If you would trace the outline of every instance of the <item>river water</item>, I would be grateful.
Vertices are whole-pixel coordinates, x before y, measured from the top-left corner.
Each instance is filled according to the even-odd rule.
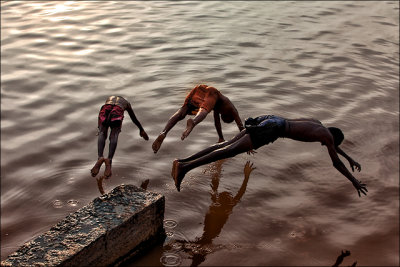
[[[358,265],[396,266],[399,262],[399,1],[247,1],[136,2],[132,1],[71,2],[3,1],[1,7],[1,257],[5,258],[20,246],[100,195],[95,179],[88,172],[97,159],[97,114],[108,95],[124,95],[131,102],[136,115],[149,135],[150,141],[141,140],[137,129],[126,114],[113,164],[113,177],[104,184],[106,192],[123,183],[138,185],[149,178],[148,190],[162,193],[166,198],[165,226],[168,236],[165,242],[129,266],[226,265],[332,266],[342,249],[352,251],[342,264],[347,266],[357,261]],[[170,174],[173,159],[188,156],[218,141],[211,114],[184,140],[179,140],[186,124],[183,120],[171,130],[158,154],[152,152],[151,145],[171,115],[181,106],[188,91],[200,82],[214,86],[231,99],[239,111],[241,118],[272,113],[289,118],[315,117],[328,126],[341,127],[346,138],[341,147],[362,165],[362,171],[354,176],[368,185],[368,195],[359,198],[351,183],[333,167],[325,147],[315,143],[303,143],[284,139],[259,149],[256,155],[244,154],[197,168],[187,174],[180,192],[176,191]],[[238,133],[235,125],[223,123],[222,127],[226,140]],[[247,180],[242,173],[247,161],[256,168]]]

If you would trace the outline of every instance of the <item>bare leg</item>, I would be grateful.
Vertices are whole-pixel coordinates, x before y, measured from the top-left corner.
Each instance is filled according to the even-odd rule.
[[[197,124],[204,120],[207,115],[208,115],[208,111],[202,108],[201,108],[193,119],[191,119],[191,118],[187,120],[187,126],[185,130],[182,135],[181,140],[184,140],[190,133]]]
[[[120,133],[120,129],[119,127],[117,128],[112,128],[110,135],[109,142],[110,140],[109,149],[108,159],[112,160],[113,157],[115,153],[118,141],[119,133]]]
[[[180,185],[186,173],[195,168],[218,160],[233,157],[238,154],[246,152],[253,149],[251,139],[248,134],[245,134],[234,142],[219,149],[213,150],[207,154],[204,155],[199,158],[190,161],[184,162],[179,162],[179,160],[175,160],[173,163],[173,176],[177,190],[180,191]],[[207,151],[210,148],[206,148]]]
[[[108,132],[108,127],[102,125],[101,124],[99,128],[98,141],[98,158],[104,157],[103,156],[105,144],[107,138]]]
[[[291,121],[301,121],[312,122],[320,124],[322,124],[320,121],[312,118],[299,118],[297,119],[291,119],[287,120],[290,122]]]
[[[203,156],[213,151],[224,147],[233,143],[238,140],[246,134],[246,130],[242,130],[241,132],[231,139],[231,140],[215,144],[199,152],[184,159],[177,159],[174,161],[172,170],[171,175],[174,176],[174,174],[176,171],[177,162],[186,162],[194,160]]]
[[[99,126],[98,143],[98,159],[94,166],[91,170],[91,174],[93,178],[94,177],[98,174],[102,164],[103,164],[104,160],[103,154],[106,140],[108,132],[108,127],[106,127],[102,125]]]
[[[164,129],[159,135],[153,143],[152,146],[152,148],[155,154],[160,149],[161,145],[167,134],[176,124],[179,121],[185,118],[188,109],[185,105],[184,107],[182,107],[169,119]]]
[[[228,141],[220,142],[222,143],[217,143],[201,151],[186,158],[182,159],[178,159],[179,162],[187,162],[201,157],[215,150],[222,148],[235,142],[241,138],[246,134],[246,130],[242,130],[241,132]]]
[[[118,127],[114,127],[116,128],[112,128],[109,139],[110,141],[109,147],[109,151],[108,158],[105,159],[105,163],[106,167],[104,174],[105,178],[107,179],[112,175],[111,168],[112,159],[115,153],[118,141],[119,134],[120,132],[120,128]]]

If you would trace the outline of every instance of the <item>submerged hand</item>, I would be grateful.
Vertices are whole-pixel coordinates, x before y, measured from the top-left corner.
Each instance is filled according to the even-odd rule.
[[[357,180],[356,178],[355,181],[354,180],[353,185],[357,190],[357,191],[360,198],[361,196],[360,192],[364,194],[365,196],[367,191],[368,193],[367,187],[366,189],[366,184],[362,183],[362,182]]]
[[[149,138],[147,134],[144,130],[141,130],[140,132],[140,136],[147,141],[149,140]]]

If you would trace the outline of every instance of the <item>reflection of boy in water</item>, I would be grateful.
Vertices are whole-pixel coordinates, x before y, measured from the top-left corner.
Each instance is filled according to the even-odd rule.
[[[183,249],[188,253],[192,254],[192,262],[191,266],[197,266],[204,262],[208,253],[209,253],[205,247],[211,245],[213,239],[217,237],[228,220],[229,216],[232,212],[233,208],[238,204],[245,192],[250,174],[255,168],[253,168],[253,164],[248,161],[245,165],[244,170],[244,175],[245,177],[239,190],[235,196],[228,192],[224,192],[218,193],[218,189],[221,171],[222,160],[216,162],[216,172],[213,177],[211,185],[212,189],[211,198],[212,202],[206,215],[204,221],[204,227],[202,236],[196,239],[196,241],[187,243],[190,246],[184,246]],[[190,249],[195,245],[196,251],[195,253]],[[200,249],[196,249],[196,245],[200,245]]]
[[[117,145],[119,133],[121,132],[122,123],[124,116],[124,111],[127,111],[132,121],[140,130],[140,136],[146,140],[149,139],[147,134],[138,120],[135,115],[130,103],[127,100],[120,96],[109,96],[106,101],[105,104],[101,107],[98,118],[98,160],[91,170],[91,174],[94,178],[98,173],[101,166],[104,161],[106,166],[104,175],[107,179],[112,175],[111,170],[111,164]],[[111,128],[109,140],[109,152],[107,158],[102,157],[108,132],[108,128]]]
[[[331,266],[333,267],[338,267],[343,261],[343,259],[351,254],[350,251],[346,250],[347,251],[343,251],[342,250],[341,255],[339,255],[334,265]],[[355,267],[357,263],[357,261],[355,262],[351,265],[351,267]]]
[[[238,203],[244,194],[246,189],[250,174],[254,170],[253,165],[248,161],[244,167],[244,179],[242,184],[240,188],[235,196],[228,192],[224,192],[218,193],[218,189],[220,177],[221,167],[222,161],[218,161],[217,164],[218,171],[216,176],[212,180],[212,191],[211,198],[212,202],[207,213],[205,217],[204,224],[204,231],[202,237],[195,242],[202,245],[211,243],[213,239],[219,235],[224,225],[227,221],[233,209]]]
[[[226,123],[230,123],[235,121],[240,131],[244,129],[243,125],[239,116],[238,112],[232,102],[225,96],[220,93],[216,88],[205,85],[198,85],[188,94],[182,106],[168,121],[163,131],[162,131],[154,142],[152,146],[154,153],[157,153],[168,132],[174,127],[177,122],[185,118],[186,115],[195,115],[195,117],[187,120],[187,126],[181,137],[182,141],[186,138],[197,124],[204,120],[208,113],[214,110],[214,122],[219,138],[219,142],[225,141],[222,134],[220,118]]]
[[[268,115],[247,119],[245,123],[245,130],[242,131],[229,141],[217,144],[203,150],[185,159],[177,159],[173,162],[172,173],[178,191],[180,191],[180,185],[186,173],[191,170],[199,166],[215,161],[226,158],[233,157],[240,153],[247,152],[253,149],[257,149],[262,146],[275,141],[278,138],[286,137],[294,140],[306,142],[320,142],[322,146],[326,146],[334,167],[347,178],[350,180],[360,196],[360,192],[366,195],[367,190],[365,185],[356,179],[345,166],[338,156],[338,153],[348,160],[353,172],[355,167],[360,172],[361,166],[343,151],[339,146],[345,137],[340,129],[333,127],[326,128],[322,123],[317,120],[311,119],[286,119],[272,115]]]

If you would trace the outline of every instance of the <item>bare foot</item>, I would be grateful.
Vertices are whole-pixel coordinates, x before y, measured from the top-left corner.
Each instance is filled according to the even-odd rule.
[[[186,129],[183,133],[181,139],[182,140],[184,140],[190,133],[193,129],[195,125],[194,121],[191,118],[187,120],[187,125]]]
[[[178,160],[174,160],[173,164],[172,173],[171,173],[175,183],[176,189],[177,187],[178,192],[180,192],[180,186],[183,179],[185,175],[185,173],[182,169],[181,162],[180,164]]]
[[[104,173],[105,178],[108,179],[110,178],[112,174],[111,169],[111,160],[107,158],[105,160],[104,158],[105,165],[106,167]]]
[[[98,174],[102,164],[103,164],[104,160],[103,156],[102,158],[101,156],[97,161],[94,166],[91,170],[91,174],[93,178],[94,177]]]
[[[103,184],[102,183],[104,179],[104,176],[100,176],[102,177],[96,178],[97,182],[98,188],[101,194],[103,195],[105,192],[103,188]]]
[[[162,143],[166,136],[166,134],[162,133],[161,133],[153,143],[152,146],[152,150],[153,148],[154,153],[157,153],[158,149],[159,150]]]

